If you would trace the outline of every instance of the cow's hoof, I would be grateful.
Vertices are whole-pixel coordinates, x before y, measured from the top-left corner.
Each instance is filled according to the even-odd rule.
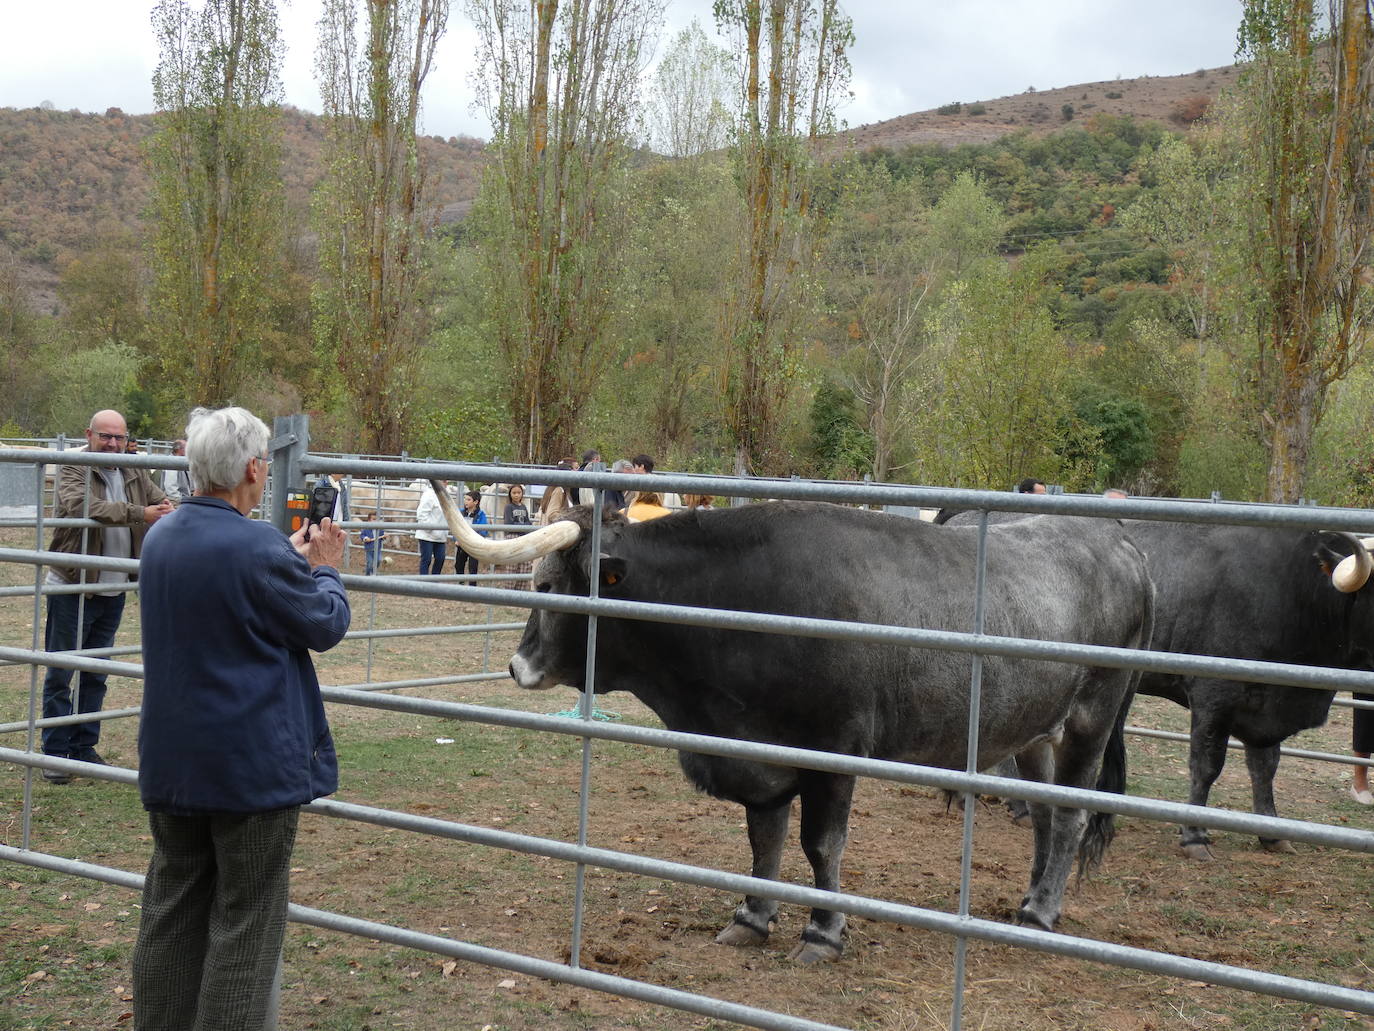
[[[1018,909],[1017,916],[1018,923],[1046,931],[1054,931],[1054,919],[1047,920],[1040,914],[1024,905]]]
[[[1015,826],[1022,828],[1031,828],[1033,825],[1033,820],[1029,811],[1013,812],[1012,821]]]
[[[1284,854],[1295,854],[1297,850],[1290,842],[1284,839],[1260,839],[1261,846],[1266,852]]]
[[[1200,862],[1210,862],[1214,860],[1215,856],[1211,849],[1210,845],[1205,843],[1190,844],[1182,845],[1181,848],[1185,856],[1192,860]]]
[[[802,940],[798,944],[789,955],[789,960],[804,966],[810,966],[818,963],[838,961],[842,955],[842,948],[832,943]]]
[[[739,947],[760,945],[767,940],[768,934],[736,921],[732,921],[715,938],[715,943]]]

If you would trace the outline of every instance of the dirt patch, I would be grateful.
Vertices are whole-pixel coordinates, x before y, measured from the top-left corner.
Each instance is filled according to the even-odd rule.
[[[1245,836],[1216,834],[1218,862],[1194,865],[1180,859],[1172,827],[1124,819],[1101,873],[1068,893],[1061,930],[1072,935],[1374,990],[1374,865],[1369,858],[1301,844],[1293,856],[1270,855]],[[774,936],[762,947],[735,950],[712,943],[739,900],[727,892],[591,868],[585,880],[584,967],[854,1028],[908,1031],[948,1027],[955,952],[952,940],[930,932],[852,918],[845,958],[819,969],[798,970],[786,958],[807,918],[803,909],[784,905]],[[559,962],[569,956],[575,870],[562,862],[316,816],[305,816],[294,861],[292,901]],[[721,1022],[345,935],[294,925],[288,935],[282,1028],[534,1029],[720,1027]],[[516,832],[576,841],[581,745],[576,739],[367,710],[331,708],[343,769],[339,799]],[[1153,975],[976,942],[968,948],[963,1027],[994,1031],[1067,1029],[1374,1028],[1374,1019]],[[129,954],[138,921],[137,896],[126,890],[10,864],[0,867],[0,1029],[127,1027]],[[741,809],[692,792],[667,753],[598,742],[593,751],[589,841],[592,845],[742,872],[748,869],[748,846]],[[931,791],[867,781],[857,789],[843,889],[947,912],[957,907],[961,816]],[[33,848],[140,873],[150,846],[142,813],[128,788],[80,779],[66,789],[34,784]],[[1012,825],[999,805],[978,807],[971,913],[1010,922],[1028,877],[1030,834]],[[504,668],[516,634],[394,638],[373,644],[373,680]],[[1370,828],[1374,815],[1348,800],[1345,768],[1289,759],[1280,770],[1277,802],[1283,814]],[[1184,799],[1184,746],[1138,738],[1131,741],[1132,793]],[[520,619],[520,612],[379,597],[375,626],[393,627]],[[573,707],[573,692],[523,693],[504,680],[424,690],[425,696],[545,712]],[[318,663],[327,683],[353,683],[366,676],[366,644],[344,644]],[[23,784],[12,769],[0,785],[0,839],[19,844]],[[27,669],[0,668],[1,721],[22,718],[30,689]],[[1332,723],[1291,743],[1340,754],[1349,747],[1349,710],[1337,709]],[[0,638],[27,647],[32,602],[0,603]],[[1249,806],[1243,762],[1234,754],[1213,798],[1235,810]],[[127,719],[107,728],[102,746],[113,763],[135,765],[135,725]],[[1132,716],[1135,723],[1182,730],[1186,713],[1145,698]],[[653,717],[631,698],[615,694],[597,700],[625,720],[653,724]],[[794,832],[783,876],[799,884],[811,881]],[[137,704],[137,684],[112,681],[110,706]],[[355,600],[355,629],[372,624],[370,599]],[[120,642],[137,640],[137,605],[132,605]],[[25,582],[17,567],[0,567],[9,582]]]

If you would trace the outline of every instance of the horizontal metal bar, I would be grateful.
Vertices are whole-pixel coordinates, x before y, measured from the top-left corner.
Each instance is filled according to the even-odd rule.
[[[954,770],[805,749],[643,727],[561,717],[462,703],[388,695],[373,695],[346,688],[322,688],[325,700],[442,718],[729,757],[919,785],[957,792],[967,791],[1091,809],[1153,820],[1196,825],[1266,837],[1275,837],[1374,853],[1374,832],[1174,803],[983,774],[970,775]]]
[[[697,607],[585,598],[534,592],[430,583],[435,577],[399,578],[341,574],[342,581],[349,590],[588,614],[599,616],[843,640],[967,653],[1095,665],[1330,690],[1350,689],[1374,693],[1374,672],[1115,648],[906,627],[885,626],[775,614],[739,612]],[[0,548],[0,561],[60,563],[86,568],[137,571],[137,561]],[[501,574],[485,574],[497,579],[511,579]]]
[[[508,679],[509,674],[504,670],[497,672],[490,672],[474,674],[463,674],[444,677],[403,680],[371,682],[351,685],[340,685],[337,689],[367,692],[385,691],[418,687],[439,686],[463,683],[487,682]]]
[[[1049,953],[1214,984],[1365,1013],[1374,1013],[1374,993],[1205,961],[947,913],[860,896],[811,888],[615,851],[560,842],[409,814],[402,814],[331,800],[316,800],[308,809],[349,819],[614,870],[780,900],[787,903],[839,911],[864,918],[902,924],[956,936],[1023,947]]]
[[[370,587],[376,593],[426,597],[619,618],[837,640],[852,640],[879,644],[1163,672],[1333,690],[1347,688],[1374,693],[1374,672],[1107,647],[968,633],[676,605],[589,598],[555,594],[436,584],[381,582]],[[373,578],[344,575],[345,586],[364,585]]]
[[[69,465],[114,468],[127,467],[149,469],[189,469],[189,461],[183,456],[176,456],[166,453],[115,453],[91,452],[78,448],[70,450],[21,450],[0,448],[0,463],[34,465]]]
[[[105,525],[94,519],[82,518],[60,518],[50,517],[43,520],[43,528],[70,527],[95,529]],[[37,522],[36,517],[26,518],[5,517],[0,519],[0,528],[34,528]]]
[[[138,590],[138,583],[132,581],[118,584],[89,583],[85,584],[42,584],[37,591],[44,596],[82,594],[96,595],[133,592]],[[21,587],[0,587],[0,598],[21,597],[33,597],[35,590],[33,586]]]
[[[741,893],[763,895],[791,904],[822,907],[870,919],[888,921],[955,936],[1022,947],[1052,954],[1213,984],[1355,1012],[1374,1014],[1374,993],[1248,969],[904,905],[843,893],[836,893],[592,847],[576,845],[329,800],[319,800],[305,807],[307,811],[531,854]],[[397,934],[385,940],[491,965],[490,951],[455,941],[292,905],[293,921],[308,913],[313,918],[299,921],[379,939],[379,927]],[[140,875],[0,845],[0,859],[139,889],[143,884]],[[655,991],[667,991],[638,981],[614,985],[617,993],[627,986]],[[719,1001],[682,993],[687,1004]],[[779,1015],[757,1010],[762,1019],[774,1021]],[[818,1026],[764,1023],[750,1026]],[[742,1014],[724,1015],[720,1017],[738,1022]],[[510,959],[529,960],[516,954],[503,954]],[[542,967],[533,976],[550,976]]]
[[[138,679],[143,679],[143,666],[138,664],[115,662],[107,659],[85,658],[68,653],[4,647],[0,647],[0,659],[23,664],[88,671]]]
[[[42,652],[43,655],[65,655],[95,658],[109,658],[120,655],[141,654],[141,646],[122,646],[120,647],[93,649],[86,649],[57,652]],[[35,665],[31,662],[11,662],[0,658],[0,667],[15,665]],[[38,665],[47,665],[46,661]]]
[[[1293,748],[1280,747],[1280,756],[1336,763],[1343,765],[1355,765],[1374,766],[1374,760],[1359,759],[1352,756]],[[1186,743],[1192,741],[1189,734],[1127,725],[1125,731],[1128,735]],[[1231,750],[1244,750],[1244,743],[1228,737],[1227,748]]]
[[[133,717],[141,713],[140,706],[120,709],[104,709],[98,712],[76,713],[61,717],[51,717],[36,719],[31,723],[26,720],[0,724],[0,734],[18,732],[26,730],[31,726],[39,729],[49,727],[72,725]]]
[[[830,501],[847,504],[893,505],[916,508],[951,508],[1219,524],[1342,530],[1360,533],[1374,533],[1374,514],[1365,509],[1148,498],[1107,499],[1097,496],[1023,494],[910,485],[654,473],[575,472],[524,466],[425,461],[328,458],[306,453],[298,464],[303,473],[331,472],[389,478],[435,478],[590,487],[599,489],[666,490],[732,497]],[[111,454],[81,451],[28,451],[0,449],[0,462],[19,464],[60,464],[167,469],[187,467],[186,459],[164,454]]]
[[[122,572],[137,574],[139,567],[139,560],[39,550],[0,548],[0,562],[11,562],[24,564]]]
[[[502,672],[320,689],[328,701],[484,723],[656,746],[931,786],[957,792],[968,790],[1060,805],[1080,806],[1126,815],[1373,852],[1374,833],[1166,802],[981,775],[972,776],[936,768],[656,729],[580,721],[572,728],[558,717],[430,699],[413,699],[379,692],[408,687],[504,679]],[[143,667],[101,660],[61,657],[20,649],[0,648],[0,657],[41,662],[45,656],[64,667],[102,669],[119,675],[141,678]]]
[[[1204,523],[1374,532],[1374,514],[1364,509],[1164,499],[1105,499],[1099,496],[1036,495],[909,485],[691,475],[670,473],[636,474],[572,471],[451,462],[326,459],[306,454],[299,464],[306,473],[329,471],[365,476],[398,476],[589,487],[601,489],[666,490],[732,497],[830,501],[848,504],[872,504],[922,508],[954,508]]]
[[[486,966],[559,982],[771,1031],[845,1031],[839,1027],[678,990],[490,948],[291,903],[288,908],[288,919],[296,923],[391,943]],[[54,872],[74,875],[139,891],[143,890],[144,875],[0,845],[0,859]]]
[[[526,623],[501,623],[495,624],[460,625],[436,627],[400,628],[395,629],[360,631],[351,631],[345,635],[345,640],[358,640],[457,634],[491,632],[507,632],[522,631],[525,627]]]

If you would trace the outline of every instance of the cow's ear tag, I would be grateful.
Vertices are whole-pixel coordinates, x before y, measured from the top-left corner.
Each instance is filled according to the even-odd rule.
[[[602,554],[600,562],[600,576],[602,586],[608,588],[614,587],[624,580],[627,570],[623,559]]]

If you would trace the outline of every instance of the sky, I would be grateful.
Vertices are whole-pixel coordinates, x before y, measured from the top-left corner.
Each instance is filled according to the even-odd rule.
[[[1232,63],[1242,0],[849,0],[843,5],[854,21],[852,97],[837,113],[851,128],[958,101],[988,100],[1011,94],[1142,75],[1175,75]],[[150,78],[158,56],[149,21],[154,0],[0,0],[0,106],[24,108],[50,102],[56,109],[101,112],[116,106],[133,115],[153,110]],[[473,108],[470,84],[475,38],[459,0],[453,0],[449,26],[425,90],[422,132],[433,135],[489,137],[489,125]],[[278,0],[286,52],[283,81],[286,102],[311,112],[321,109],[311,67],[321,0]],[[670,36],[696,19],[714,36],[710,0],[669,0],[660,51]]]

